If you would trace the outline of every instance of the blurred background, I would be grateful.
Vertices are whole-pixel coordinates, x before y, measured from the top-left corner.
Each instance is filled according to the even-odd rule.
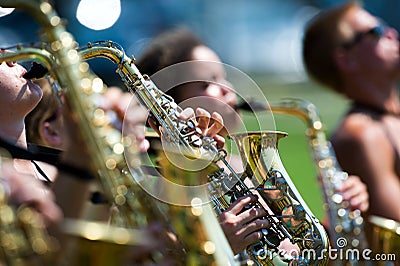
[[[82,25],[76,17],[79,0],[54,0],[53,2],[59,15],[66,20],[67,30],[71,32],[80,45],[84,45],[88,42],[99,40],[112,40],[121,44],[129,55],[139,56],[150,39],[165,29],[178,26],[184,26],[190,29],[208,45],[217,52],[223,62],[239,69],[251,77],[265,94],[270,103],[278,102],[282,98],[289,97],[302,98],[315,104],[318,109],[328,137],[335,125],[346,110],[347,103],[343,98],[308,80],[301,61],[301,42],[304,24],[313,16],[322,9],[344,2],[340,0],[218,0],[191,0],[187,1],[175,0],[120,0],[121,12],[119,18],[112,27],[102,30],[92,30]],[[305,133],[307,127],[299,118],[276,114],[276,129],[287,132],[289,136],[279,142],[279,151],[283,162],[292,179],[317,218],[323,218],[322,197],[315,175],[316,171],[309,149]],[[34,42],[39,40],[39,27],[27,14],[17,11],[0,19],[0,47],[6,47],[19,43]],[[373,14],[383,19],[396,29],[400,29],[400,20],[398,12],[400,8],[400,0],[386,0],[380,1],[364,0],[364,7]],[[122,86],[114,66],[110,63],[101,60],[101,63],[91,63],[92,69],[109,85]],[[106,20],[109,15],[102,15],[98,21]],[[94,8],[87,13],[88,16],[96,12]]]

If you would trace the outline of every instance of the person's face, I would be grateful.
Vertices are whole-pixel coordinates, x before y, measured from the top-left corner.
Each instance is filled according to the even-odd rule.
[[[395,29],[381,24],[379,20],[363,9],[353,9],[345,18],[350,26],[355,30],[356,34],[353,39],[358,41],[353,43],[349,50],[353,55],[357,62],[358,70],[362,71],[365,76],[383,73],[387,75],[393,75],[396,77],[400,77],[400,66],[399,47],[398,34]],[[370,30],[380,25],[384,27],[378,28],[382,31],[375,32]],[[358,38],[355,37],[359,34]]]
[[[192,60],[199,61],[199,62],[191,65],[190,74],[192,80],[199,80],[192,82],[186,83],[178,87],[178,95],[177,99],[183,107],[193,107],[191,108],[201,107],[210,112],[217,112],[221,114],[224,120],[225,125],[229,128],[234,129],[238,126],[239,120],[239,115],[235,112],[234,107],[237,103],[236,95],[231,84],[226,79],[226,74],[222,63],[218,56],[212,50],[205,46],[197,46],[192,53]]]
[[[1,95],[0,100],[0,104],[2,113],[7,112],[7,115],[12,116],[13,114],[18,115],[22,115],[24,116],[28,113],[37,105],[40,100],[42,96],[42,92],[39,86],[28,80],[22,77],[26,72],[25,68],[15,63],[8,63],[4,62],[0,64],[0,91]]]

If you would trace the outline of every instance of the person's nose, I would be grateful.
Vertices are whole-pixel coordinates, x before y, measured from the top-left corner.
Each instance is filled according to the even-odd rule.
[[[215,83],[210,83],[208,86],[206,93],[207,95],[211,97],[218,98],[222,97],[224,94],[224,90],[221,84]]]
[[[210,84],[208,90],[207,89],[207,94],[212,97],[217,98],[225,102],[231,106],[233,106],[237,104],[237,100],[235,92],[234,93],[232,84],[225,80],[224,82]]]

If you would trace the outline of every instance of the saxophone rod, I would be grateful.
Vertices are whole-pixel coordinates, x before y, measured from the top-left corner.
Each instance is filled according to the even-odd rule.
[[[252,99],[247,99],[249,100],[245,100],[235,105],[234,108],[235,110],[254,111],[271,111],[271,110],[270,106],[266,103]]]
[[[239,103],[234,106],[235,110],[240,110],[254,112],[263,111],[267,111],[279,113],[291,113],[290,110],[291,110],[296,113],[294,109],[298,109],[300,104],[301,105],[302,103],[308,105],[312,104],[304,100],[294,99],[290,98],[286,98],[282,99],[279,103],[275,104],[270,104],[266,101],[262,101],[250,98],[251,99],[246,99],[243,101]]]

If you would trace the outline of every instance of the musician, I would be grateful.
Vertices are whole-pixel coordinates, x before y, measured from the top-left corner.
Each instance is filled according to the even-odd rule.
[[[28,80],[22,77],[26,71],[22,66],[12,62],[4,62],[0,64],[0,92],[2,96],[0,100],[0,136],[2,144],[9,147],[14,145],[24,149],[28,148],[25,133],[25,126],[24,119],[29,112],[33,109],[40,100],[42,96],[42,92],[39,86]],[[16,159],[9,159],[2,166],[2,182],[8,191],[11,201],[18,204],[23,203],[29,204],[37,208],[38,211],[43,214],[46,223],[53,223],[59,221],[62,216],[61,211],[54,201],[54,194],[38,180],[43,180],[43,178],[32,163],[31,161]]]
[[[369,13],[357,1],[351,1],[324,11],[311,20],[306,29],[303,42],[303,56],[305,65],[310,76],[321,84],[346,97],[350,100],[350,106],[348,111],[336,128],[332,136],[332,143],[341,167],[350,174],[360,176],[367,186],[369,193],[369,214],[380,216],[400,222],[400,141],[398,134],[400,127],[400,103],[397,84],[400,77],[400,62],[398,33],[395,29],[386,25],[378,18]]]
[[[25,119],[34,108],[37,113],[38,120],[29,120],[29,125],[31,140],[47,147],[45,154],[46,161],[52,161],[56,164],[61,161],[73,169],[72,175],[84,173],[88,164],[86,158],[82,143],[76,134],[79,128],[72,126],[65,128],[65,124],[74,124],[68,111],[64,116],[60,110],[63,106],[54,98],[50,88],[45,86],[45,101],[37,107],[38,103],[42,100],[43,92],[39,86],[24,76],[27,71],[24,67],[14,62],[2,62],[0,66],[0,89],[2,96],[0,100],[0,129],[1,147],[8,149],[12,156],[25,158],[35,156],[37,151],[43,156],[43,149],[34,149],[35,154],[26,152],[28,148]],[[19,203],[30,203],[38,207],[45,217],[49,217],[49,222],[58,221],[61,217],[61,211],[54,202],[54,193],[43,183],[51,183],[59,173],[53,166],[29,159],[12,159],[3,165],[3,177],[2,181],[10,194],[11,199]],[[137,138],[144,142],[144,121],[146,117],[145,112],[134,111],[136,120],[130,119],[142,127],[142,136]],[[65,150],[61,158],[59,154],[60,150]],[[38,129],[36,133],[32,129],[35,125]],[[32,186],[19,186],[24,183]]]
[[[196,106],[200,105],[207,110],[218,110],[223,117],[226,126],[230,126],[224,133],[235,131],[239,124],[240,116],[234,109],[237,102],[237,98],[232,86],[226,79],[221,61],[216,53],[207,46],[187,29],[178,28],[162,33],[153,39],[138,59],[137,65],[141,72],[150,75],[175,64],[190,61],[206,61],[219,62],[219,68],[212,64],[208,65],[198,64],[203,68],[192,70],[191,74],[192,80],[203,80],[199,82],[189,82],[169,89],[167,93],[173,97],[177,103],[181,103],[185,106],[191,105]],[[220,223],[235,254],[241,252],[249,245],[259,240],[262,236],[260,229],[270,226],[265,220],[257,219],[264,215],[264,210],[258,209],[242,210],[246,205],[257,200],[255,196],[239,198],[219,217]],[[344,199],[349,201],[352,207],[365,211],[368,207],[368,194],[364,184],[355,176],[351,176],[343,185],[341,189],[344,195]],[[243,171],[241,159],[237,156],[232,155],[229,159],[232,166],[239,172]],[[207,99],[200,102],[199,99]],[[209,82],[202,81],[209,80]]]
[[[7,161],[3,168],[3,181],[8,191],[11,202],[19,204],[24,203],[36,207],[39,212],[42,213],[46,223],[54,225],[62,218],[63,214],[59,205],[55,203],[55,194],[50,189],[50,185],[53,190],[53,184],[55,176],[77,176],[77,173],[86,173],[87,160],[86,151],[81,149],[72,149],[73,145],[68,145],[68,150],[61,159],[41,154],[38,158],[38,154],[29,152],[26,131],[25,119],[28,114],[39,102],[43,95],[41,88],[30,80],[23,77],[27,71],[24,67],[14,62],[4,62],[0,64],[0,89],[2,96],[0,102],[0,139],[1,147],[5,148],[14,158]],[[69,167],[68,171],[73,169],[72,173],[54,171],[54,172],[47,171],[55,167],[35,160],[45,158],[47,162],[58,161],[58,160]],[[77,192],[84,191],[88,183],[86,182],[77,182],[81,184],[76,186]],[[71,134],[71,140],[75,145],[83,142],[75,136],[77,134]],[[86,197],[86,193],[77,193],[75,198]],[[64,191],[70,196],[71,191]],[[59,180],[64,180],[64,178],[59,178]]]

